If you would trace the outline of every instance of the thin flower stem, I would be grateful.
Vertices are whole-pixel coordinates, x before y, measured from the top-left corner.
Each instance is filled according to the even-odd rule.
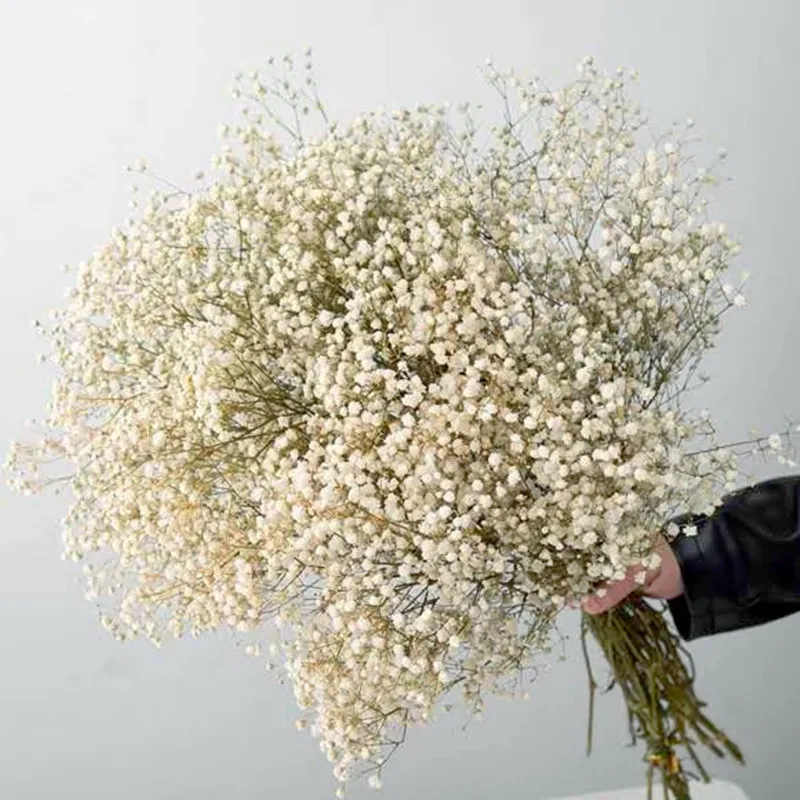
[[[581,642],[584,659],[587,670],[589,682],[589,701],[586,752],[587,756],[591,755],[593,743],[594,715],[595,700],[597,685],[593,672],[587,642],[588,626],[584,616],[581,623]]]

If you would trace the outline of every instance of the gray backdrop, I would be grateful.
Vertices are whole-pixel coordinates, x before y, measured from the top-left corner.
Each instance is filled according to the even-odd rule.
[[[34,361],[43,344],[29,323],[57,304],[70,281],[57,267],[84,258],[126,214],[129,184],[120,167],[143,155],[160,174],[185,182],[216,150],[218,124],[234,117],[228,90],[235,70],[257,67],[267,55],[314,45],[328,103],[337,116],[370,107],[472,97],[484,93],[478,68],[487,56],[561,81],[587,53],[609,68],[621,64],[642,70],[641,93],[657,123],[692,114],[712,146],[727,146],[734,182],[719,194],[718,212],[747,245],[738,265],[753,273],[748,308],[733,315],[708,367],[715,379],[701,400],[713,410],[726,437],[737,438],[753,424],[767,430],[781,427],[784,414],[800,415],[795,349],[798,336],[797,195],[800,178],[797,47],[798,5],[790,0],[674,2],[478,0],[291,0],[131,2],[0,0],[0,270],[0,362],[3,366],[0,447],[23,434],[22,419],[43,414],[52,374]],[[293,694],[232,647],[226,636],[169,645],[160,652],[143,643],[119,645],[103,632],[83,596],[77,568],[59,561],[59,525],[65,498],[17,498],[0,488],[0,796],[9,800],[193,800],[331,797],[330,769],[310,736],[294,731]],[[491,702],[485,720],[461,733],[461,718],[445,719],[414,735],[387,774],[386,798],[542,798],[640,783],[640,751],[626,749],[624,718],[617,698],[599,702],[597,754],[589,761],[583,755],[586,685],[576,648],[574,615],[564,618],[568,659],[539,679],[529,703]],[[797,618],[692,645],[699,667],[701,692],[750,757],[746,771],[713,762],[714,774],[740,783],[754,800],[782,800],[798,796]],[[781,470],[771,464],[755,467],[763,477]]]

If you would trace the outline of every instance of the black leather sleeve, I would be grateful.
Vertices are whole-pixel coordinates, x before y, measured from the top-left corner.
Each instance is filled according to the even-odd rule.
[[[685,593],[668,604],[680,635],[687,640],[761,624],[800,611],[800,475],[764,481],[726,496],[721,505],[710,517],[683,515],[670,520],[682,529],[693,523],[699,532],[694,536],[680,535],[671,542],[681,568]]]

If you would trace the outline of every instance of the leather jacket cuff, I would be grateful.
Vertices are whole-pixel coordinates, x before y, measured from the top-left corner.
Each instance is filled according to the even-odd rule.
[[[744,607],[726,583],[720,581],[720,567],[714,563],[713,555],[708,551],[707,540],[699,536],[689,537],[682,535],[671,543],[683,576],[684,593],[667,603],[679,634],[684,640],[688,641],[711,635],[759,624],[775,618],[775,610]],[[691,524],[698,524],[696,519]]]
[[[670,543],[679,565],[683,581],[684,591],[682,595],[669,601],[668,605],[679,634],[684,640],[690,640],[713,634],[717,631],[714,596],[716,592],[711,584],[712,574],[699,541],[698,537],[689,537],[681,534]],[[681,526],[691,524],[698,524],[700,520],[686,516],[672,521]]]
[[[798,526],[795,507],[790,501],[800,483],[796,477],[766,482],[725,498],[723,508],[710,517],[685,514],[670,520],[682,530],[689,525],[697,526],[697,534],[691,537],[682,533],[669,541],[682,573],[684,594],[667,603],[679,634],[687,640],[762,624],[800,610],[796,581],[798,557]]]

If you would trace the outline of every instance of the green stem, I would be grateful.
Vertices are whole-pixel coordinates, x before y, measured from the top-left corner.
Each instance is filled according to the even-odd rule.
[[[582,647],[589,677],[589,730],[587,738],[587,751],[591,750],[595,695],[597,685],[592,669],[586,640],[589,633],[595,638],[609,663],[614,683],[620,686],[627,705],[633,740],[643,739],[646,745],[648,799],[652,797],[653,778],[657,769],[661,782],[665,800],[691,800],[689,777],[678,754],[679,749],[684,749],[705,782],[710,779],[697,754],[696,745],[701,744],[718,756],[730,755],[736,761],[744,763],[740,750],[703,712],[704,704],[694,693],[693,665],[678,636],[669,628],[663,613],[652,608],[639,598],[602,615],[583,615],[581,630]]]
[[[588,650],[586,635],[587,625],[585,615],[582,620],[581,641],[582,649],[589,679],[589,700],[586,755],[591,755],[593,743],[594,715],[595,698],[598,685],[594,677]]]

